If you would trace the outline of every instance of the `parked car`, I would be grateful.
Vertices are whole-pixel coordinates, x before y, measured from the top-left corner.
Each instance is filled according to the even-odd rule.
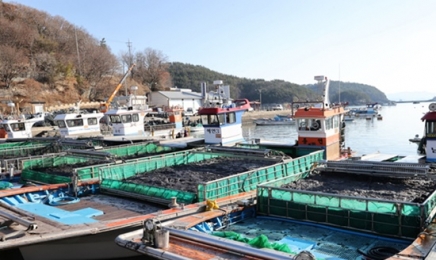
[[[274,111],[283,110],[283,106],[280,104],[274,104],[267,110]]]
[[[196,116],[197,114],[198,113],[194,112],[193,108],[187,108],[185,112],[184,110],[183,116]]]

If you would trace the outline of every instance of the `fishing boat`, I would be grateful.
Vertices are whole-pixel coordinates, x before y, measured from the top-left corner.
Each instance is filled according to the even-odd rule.
[[[39,156],[23,158],[19,161],[22,166],[19,182],[8,180],[11,185],[0,191],[0,221],[1,225],[0,234],[0,255],[3,250],[16,249],[20,251],[23,259],[100,259],[121,258],[136,255],[131,252],[127,252],[116,247],[113,242],[119,231],[128,230],[141,225],[140,217],[169,207],[151,203],[145,203],[141,198],[140,192],[123,192],[119,185],[113,182],[116,178],[111,175],[99,175],[98,168],[118,165],[124,162],[147,160],[147,164],[156,159],[161,158],[161,154],[177,151],[177,149],[164,147],[155,142],[145,142],[107,147],[101,147],[95,146],[88,149],[72,149],[71,141],[65,144],[56,141],[56,147],[65,146],[64,150]],[[110,180],[107,187],[103,182],[107,176]],[[170,155],[165,161],[170,161],[175,155]]]
[[[383,120],[383,116],[381,114],[377,114],[377,120]]]
[[[225,259],[333,259],[337,260],[346,259],[383,259],[374,257],[384,257],[391,256],[405,248],[412,241],[405,239],[398,239],[388,238],[335,228],[278,216],[264,215],[264,212],[255,208],[255,194],[251,198],[244,194],[236,196],[219,199],[201,204],[193,214],[182,214],[188,210],[192,211],[192,207],[176,208],[181,215],[176,219],[167,221],[151,216],[145,220],[142,229],[119,235],[115,241],[121,247],[160,259],[214,259],[219,256]],[[260,205],[265,207],[264,202]]]
[[[291,116],[285,115],[277,115],[272,118],[255,119],[254,122],[257,126],[261,126],[280,125],[295,125],[295,121],[293,120]]]
[[[203,105],[198,111],[204,130],[204,136],[205,144],[224,145],[229,146],[241,141],[244,140],[241,129],[242,123],[242,115],[251,108],[250,103],[247,99],[242,99],[232,100],[229,95],[230,93],[228,86],[224,86],[221,80],[213,81],[216,92],[208,93],[206,89],[206,86],[202,85],[202,93],[206,93],[203,103]]]
[[[344,114],[343,121],[350,122],[354,121],[354,113],[350,112],[348,112]]]
[[[106,135],[102,138],[107,142],[112,143],[122,143],[158,139],[171,139],[183,137],[185,136],[185,130],[182,124],[182,116],[183,108],[176,106],[166,108],[165,111],[168,116],[168,119],[164,119],[151,117],[146,117],[146,114],[152,110],[148,108],[146,96],[137,96],[133,94],[126,97],[119,97],[115,100],[115,104],[104,114],[109,120],[110,127],[112,130],[112,135]],[[120,101],[124,99],[124,103]]]
[[[0,122],[0,140],[4,141],[8,140],[9,141],[14,141],[12,140],[18,141],[23,139],[32,138],[33,136],[32,127],[36,124],[44,121],[45,119],[44,114],[41,113],[32,117],[28,119],[23,115],[11,115],[3,118]]]
[[[375,102],[377,103],[372,103],[366,104],[366,106],[362,108],[355,108],[351,109],[351,112],[355,113],[357,117],[357,115],[361,116],[365,116],[370,115],[370,116],[375,115],[377,115],[380,110],[381,110],[382,106],[379,103]]]
[[[436,175],[435,167],[431,163],[435,154],[424,156],[408,156],[373,154],[354,159],[349,152],[343,154],[345,125],[342,118],[345,108],[329,103],[327,93],[323,100],[301,103],[295,114],[299,134],[296,144],[273,143],[262,140],[241,144],[245,148],[251,147],[252,154],[259,154],[261,149],[280,151],[292,157],[284,160],[283,164],[268,168],[258,168],[243,175],[221,182],[211,183],[200,189],[199,204],[173,203],[175,211],[180,212],[195,208],[195,212],[170,219],[164,216],[151,216],[143,222],[143,228],[119,235],[115,241],[120,247],[160,259],[213,259],[218,255],[228,259],[287,259],[433,259],[436,239],[433,235],[434,204],[436,196],[433,180]],[[322,155],[307,165],[296,162],[309,155]],[[367,195],[356,191],[370,192],[378,189],[367,186],[373,183],[379,185],[381,189],[377,194]],[[317,80],[328,90],[328,79],[318,75]],[[311,182],[318,183],[322,178],[324,185],[311,187]],[[412,188],[415,181],[420,189]],[[398,198],[392,195],[401,192]],[[237,223],[244,219],[242,226]],[[269,248],[259,250],[255,247]],[[411,197],[400,197],[407,194]]]
[[[410,138],[409,141],[410,142],[418,144],[420,143],[421,139],[417,133],[414,138]]]
[[[102,127],[100,123],[101,119],[104,117],[104,113],[98,113],[95,111],[92,113],[80,111],[80,107],[81,99],[71,110],[69,113],[60,113],[55,116],[54,121],[58,128],[58,132],[62,138],[70,138],[93,137],[102,136]]]
[[[2,225],[0,249],[11,248],[19,248],[23,259],[57,259],[105,259],[127,257],[137,255],[133,252],[129,253],[112,246],[114,237],[120,230],[128,230],[142,223],[137,219],[146,214],[157,211],[163,208],[132,201],[101,194],[97,195],[99,188],[98,180],[94,182],[82,182],[73,187],[68,184],[46,185],[15,189],[1,190],[0,199],[1,205],[0,218],[4,224]]]

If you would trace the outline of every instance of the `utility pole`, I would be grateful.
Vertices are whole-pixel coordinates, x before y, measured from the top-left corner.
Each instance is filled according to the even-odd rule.
[[[260,97],[259,102],[259,110],[261,110],[262,104],[262,91],[260,88],[259,93]]]
[[[77,55],[79,70],[79,74],[81,77],[81,63],[79,50],[78,43],[76,28],[74,28],[75,36],[76,47]]]
[[[129,64],[127,64],[129,68],[132,64],[131,48],[132,44],[129,39],[127,43],[128,49],[128,60]],[[126,84],[124,84],[125,90],[125,96],[129,95],[128,94],[127,88]],[[123,69],[124,71],[124,68]]]

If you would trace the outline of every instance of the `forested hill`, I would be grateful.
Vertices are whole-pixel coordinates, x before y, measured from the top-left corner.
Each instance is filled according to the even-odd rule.
[[[329,94],[331,102],[348,102],[352,105],[356,105],[363,104],[373,103],[377,102],[382,104],[384,103],[388,103],[389,101],[385,94],[378,89],[376,87],[364,84],[350,82],[330,81],[330,89]],[[305,85],[310,89],[315,90],[319,87],[313,84],[311,85]]]
[[[202,66],[174,62],[169,65],[169,72],[172,78],[173,84],[179,88],[187,88],[200,93],[200,82],[206,82],[210,88],[213,80],[223,80],[224,85],[231,85],[231,97],[245,98],[252,100],[261,100],[263,104],[272,103],[287,103],[295,101],[319,99],[322,90],[316,84],[300,85],[280,80],[266,81],[262,79],[253,79],[241,78],[216,72]],[[348,102],[352,105],[360,105],[375,102],[384,103],[389,102],[384,93],[372,86],[356,83],[331,81],[329,94],[331,102]]]

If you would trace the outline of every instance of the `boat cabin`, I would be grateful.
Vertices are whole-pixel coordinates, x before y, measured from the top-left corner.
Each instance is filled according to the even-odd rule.
[[[9,120],[4,120],[0,121],[0,138],[12,139],[23,138],[32,138],[32,132],[31,128],[35,122],[26,122],[26,120],[16,119],[11,119]]]
[[[250,102],[246,99],[241,99],[231,102],[226,102],[223,104],[209,104],[205,107],[201,108],[198,113],[200,115],[202,124],[204,129],[204,136],[205,144],[224,145],[232,145],[237,142],[244,140],[241,129],[242,121],[242,115],[251,107]]]
[[[300,147],[318,147],[321,149],[325,150],[325,159],[330,160],[335,160],[340,158],[344,147],[344,130],[345,124],[343,121],[344,114],[347,113],[344,106],[330,103],[328,97],[329,81],[326,77],[320,76],[316,76],[315,79],[318,80],[318,84],[322,85],[324,90],[324,100],[315,101],[293,102],[292,107],[297,107],[294,117],[296,121],[298,136],[297,145]]]
[[[175,128],[178,129],[182,129],[183,127],[183,111],[184,113],[183,107],[179,106],[173,106],[168,108],[164,111],[168,114],[168,119],[170,123],[174,124]]]
[[[13,116],[0,120],[0,138],[10,139],[33,138],[32,128],[35,123],[43,121],[45,117],[41,114],[39,115],[34,115],[34,117],[27,119],[22,115],[21,117],[17,116]]]
[[[97,136],[101,135],[100,120],[105,115],[102,113],[86,113],[82,114],[78,113],[73,113],[69,114],[59,114],[55,116],[54,120],[59,129],[59,132],[62,137],[74,137],[85,136],[83,137]]]
[[[112,132],[114,136],[145,135],[144,124],[144,118],[147,112],[143,110],[131,110],[127,109],[115,108],[116,109],[111,109],[107,112],[105,114],[109,119],[111,123],[112,128]]]

